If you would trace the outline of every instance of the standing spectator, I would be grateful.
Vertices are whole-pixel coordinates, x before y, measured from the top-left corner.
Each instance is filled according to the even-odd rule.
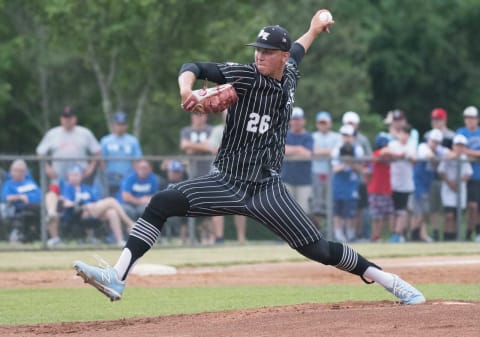
[[[212,128],[212,131],[208,140],[209,147],[212,154],[216,155],[221,144],[223,136],[223,133],[226,121],[228,110],[224,110],[222,114],[223,123],[219,124]],[[247,218],[242,215],[233,215],[236,230],[237,238],[237,242],[242,245],[246,243],[246,234]],[[222,243],[224,240],[224,216],[218,216],[216,217],[211,217],[214,224],[216,237],[215,242],[218,243]]]
[[[457,239],[457,207],[460,207],[463,211],[466,207],[467,197],[466,181],[468,181],[473,173],[472,166],[467,160],[465,153],[467,142],[468,142],[465,136],[461,134],[457,134],[453,139],[452,151],[448,158],[441,161],[438,168],[438,172],[442,180],[441,191],[441,198],[445,213],[445,223],[443,237],[445,241],[453,241]],[[459,167],[457,160],[462,160]],[[461,180],[459,185],[458,178],[459,176]],[[457,194],[460,193],[460,198]],[[457,203],[460,199],[460,204]],[[460,168],[460,175],[458,172]]]
[[[138,159],[142,157],[142,152],[141,147],[137,138],[127,132],[128,125],[127,116],[124,112],[120,111],[114,114],[112,124],[112,133],[105,136],[100,140],[102,157],[105,161],[105,171],[109,196],[115,196],[119,190],[121,182],[126,176],[134,171],[133,165],[134,159]],[[108,159],[110,158],[117,158],[115,159]]]
[[[326,201],[328,197],[328,183],[330,171],[330,159],[333,149],[341,146],[342,138],[339,133],[331,130],[331,115],[327,112],[318,112],[316,118],[316,124],[317,130],[312,135],[314,142],[313,151],[315,158],[312,163],[312,173],[313,195],[312,212],[316,214],[324,214],[326,211]]]
[[[408,141],[413,147],[417,147],[419,142],[419,134],[417,130],[413,128],[409,124],[404,111],[397,109],[388,112],[387,116],[384,120],[384,122],[388,127],[389,134],[392,139],[398,139],[401,129],[408,125],[410,130]]]
[[[159,179],[152,171],[152,167],[149,161],[142,159],[136,163],[134,172],[125,177],[121,184],[120,192],[122,205],[131,219],[136,219],[141,215],[155,193],[159,192]]]
[[[60,243],[58,230],[59,224],[59,219],[57,211],[57,205],[59,204],[60,182],[67,179],[68,168],[73,165],[77,165],[82,169],[84,181],[93,182],[93,177],[101,149],[100,144],[90,130],[82,126],[77,125],[77,117],[74,110],[66,105],[60,116],[60,125],[51,129],[46,133],[36,149],[38,156],[51,156],[54,160],[45,162],[45,169],[50,181],[50,187],[45,196],[45,204],[47,212],[48,229],[50,237],[49,243]],[[93,156],[92,160],[81,159],[79,158]]]
[[[40,212],[41,191],[38,185],[28,174],[28,170],[25,161],[21,159],[18,159],[13,161],[10,167],[10,177],[2,184],[1,201],[12,211],[7,220],[10,222],[12,228],[9,237],[11,243],[22,241],[32,241],[39,236],[38,219]]]
[[[90,184],[82,183],[82,170],[79,166],[74,166],[69,169],[67,183],[63,184],[61,193],[64,207],[66,214],[73,216],[74,212],[81,219],[92,218],[107,221],[118,246],[123,247],[125,243],[122,227],[122,222],[125,226],[126,232],[129,233],[134,224],[133,220],[129,218],[117,200],[113,197],[109,197],[101,199]],[[87,235],[90,239],[94,238],[92,228],[87,228]]]
[[[411,225],[411,239],[415,241],[433,242],[427,231],[426,221],[430,220],[429,215],[431,211],[430,204],[430,193],[431,185],[434,179],[437,167],[439,161],[449,153],[448,148],[442,146],[443,134],[439,129],[433,129],[428,134],[428,138],[426,142],[422,142],[418,147],[417,152],[417,161],[414,166],[414,183],[415,189],[412,200],[413,217]]]
[[[190,171],[189,176],[193,178],[209,173],[212,167],[211,149],[209,145],[208,140],[212,131],[212,126],[207,123],[208,114],[191,113],[191,125],[182,128],[180,135],[180,149],[188,155],[195,156],[190,159],[189,164]],[[223,220],[218,217],[201,217],[197,221],[199,222],[200,236],[201,243],[209,245],[215,243],[217,238],[216,232],[219,231]],[[199,156],[210,156],[205,159],[199,158]]]
[[[392,191],[390,179],[390,166],[391,154],[388,146],[389,142],[388,134],[380,133],[375,137],[375,149],[372,155],[374,159],[371,165],[370,175],[367,187],[370,212],[372,220],[372,226],[371,241],[376,242],[381,239],[383,230],[388,223],[388,228],[393,228],[394,220],[394,211],[392,197]]]
[[[433,230],[433,240],[438,241],[439,239],[439,229],[441,228],[442,218],[441,214],[442,210],[442,202],[440,197],[441,187],[441,181],[438,174],[436,173],[431,184],[429,196],[430,206],[430,212],[429,216],[431,225]],[[437,129],[441,131],[443,136],[442,145],[448,149],[452,149],[452,142],[455,132],[447,127],[447,111],[440,107],[438,108],[434,108],[431,112],[431,122],[432,130]],[[423,138],[427,142],[430,130],[425,133]]]
[[[359,173],[362,169],[362,163],[354,160],[363,157],[363,150],[360,146],[355,144],[355,130],[352,126],[347,124],[339,128],[343,143],[339,148],[335,148],[332,152],[333,182],[334,216],[334,228],[335,240],[343,242],[352,241],[356,240],[356,230],[354,222],[357,215],[358,205],[358,195]]]
[[[364,169],[360,172],[359,195],[358,211],[356,221],[356,225],[358,236],[368,238],[370,235],[370,228],[371,226],[369,216],[369,208],[366,184],[366,179],[365,175],[368,170],[368,163],[364,162]],[[372,157],[372,150],[369,138],[359,131],[360,121],[360,117],[356,112],[348,111],[343,114],[342,121],[343,124],[349,124],[354,127],[355,131],[356,144],[362,147],[365,157]]]
[[[414,191],[413,168],[413,163],[415,159],[416,147],[414,143],[410,141],[410,125],[404,125],[397,130],[397,139],[393,140],[389,143],[389,150],[392,154],[395,160],[391,163],[390,169],[391,183],[393,193],[392,194],[395,212],[395,221],[393,233],[389,241],[397,243],[405,242],[404,232],[408,226],[408,218],[407,207],[410,194]]]
[[[312,196],[312,166],[313,140],[312,136],[305,128],[305,118],[303,109],[295,106],[292,110],[289,129],[287,133],[285,144],[285,159],[282,166],[281,172],[281,176],[289,192],[306,213],[310,213],[310,200]]]
[[[468,142],[467,147],[464,153],[473,161],[472,164],[473,174],[471,178],[467,183],[467,219],[468,225],[466,239],[470,240],[474,230],[476,233],[475,241],[480,242],[480,164],[479,160],[480,156],[480,130],[478,126],[479,121],[478,110],[475,106],[468,106],[463,113],[465,127],[458,129],[457,133],[462,134],[467,138]]]

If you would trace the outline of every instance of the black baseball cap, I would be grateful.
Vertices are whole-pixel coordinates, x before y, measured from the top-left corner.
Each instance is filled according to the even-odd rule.
[[[268,49],[280,50],[285,51],[289,51],[291,47],[291,39],[288,31],[279,25],[273,26],[267,26],[261,29],[259,33],[255,42],[247,44],[247,46],[251,46]]]
[[[61,113],[61,117],[74,117],[76,115],[75,113],[70,106],[65,106],[62,112]]]

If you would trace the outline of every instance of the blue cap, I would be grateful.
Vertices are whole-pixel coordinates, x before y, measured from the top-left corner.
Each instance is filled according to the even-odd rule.
[[[321,111],[323,112],[318,112],[316,117],[316,121],[326,121],[331,122],[331,117],[329,113],[330,112]]]
[[[68,173],[82,173],[83,171],[83,169],[78,165],[73,165],[68,168]]]
[[[374,144],[375,149],[379,149],[384,147],[388,144],[390,140],[387,134],[383,132],[381,133],[380,133],[375,137]]]
[[[176,160],[173,160],[169,162],[168,166],[168,170],[171,171],[175,171],[182,172],[184,171],[184,167],[182,163]]]
[[[118,113],[117,111],[114,115],[113,121],[118,124],[126,124],[127,122],[127,116],[124,112],[120,111]]]

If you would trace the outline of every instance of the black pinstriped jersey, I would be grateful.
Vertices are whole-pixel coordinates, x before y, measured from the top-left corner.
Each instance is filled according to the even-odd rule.
[[[221,145],[214,163],[215,167],[222,172],[227,173],[236,179],[255,181],[260,180],[272,171],[279,172],[283,160],[285,148],[285,139],[288,128],[298,77],[297,65],[303,55],[303,47],[300,55],[296,55],[297,59],[290,58],[285,67],[283,77],[281,81],[261,75],[254,64],[245,65],[229,63],[217,64],[227,83],[232,83],[236,90],[240,100],[229,109]]]

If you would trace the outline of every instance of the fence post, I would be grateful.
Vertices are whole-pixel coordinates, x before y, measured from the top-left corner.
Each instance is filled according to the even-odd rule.
[[[334,235],[333,234],[333,183],[332,185],[333,173],[332,164],[331,160],[327,160],[327,165],[328,169],[327,182],[326,187],[327,185],[326,215],[327,235],[327,239],[329,240],[333,240]]]
[[[46,159],[41,157],[39,162],[40,184],[42,196],[40,202],[40,211],[41,239],[42,247],[45,251],[47,248],[47,239],[48,241],[47,232],[46,212],[45,201],[45,194],[47,190],[47,183],[45,167],[45,163]]]
[[[464,231],[462,217],[462,177],[461,173],[462,161],[461,157],[454,160],[456,160],[456,169],[457,167],[456,176],[457,185],[456,202],[456,217],[457,237],[457,241],[461,241],[462,236]]]

